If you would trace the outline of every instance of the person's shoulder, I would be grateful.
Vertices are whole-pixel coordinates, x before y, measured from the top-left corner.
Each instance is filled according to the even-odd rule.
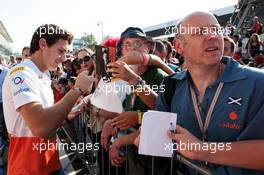
[[[22,73],[27,71],[28,67],[26,65],[22,64],[19,64],[9,69],[8,75],[10,76],[15,74],[18,73]]]
[[[244,66],[243,67],[243,68],[246,74],[247,73],[248,74],[259,75],[263,76],[264,75],[264,71],[260,69],[254,67]]]
[[[184,81],[188,79],[189,77],[189,75],[187,69],[183,69],[185,70],[180,70],[174,73],[167,76],[166,78],[169,79],[174,79],[176,81]]]
[[[2,66],[0,73],[0,75],[2,78],[6,77],[7,74],[9,70],[9,68],[5,66]]]
[[[6,66],[2,66],[2,71],[4,72],[8,72],[10,69]]]
[[[258,79],[259,81],[259,79],[264,80],[264,70],[262,69],[255,68],[253,67],[244,66],[242,67],[245,74],[248,78],[254,78],[254,77]]]
[[[246,74],[247,79],[245,79],[246,82],[251,84],[249,86],[254,88],[254,92],[257,94],[255,96],[254,94],[254,98],[258,99],[259,97],[261,101],[263,101],[264,93],[264,88],[263,84],[264,80],[264,69],[260,69],[251,67],[244,67],[243,69],[244,71],[245,76]]]
[[[21,62],[23,63],[18,64],[15,66],[9,69],[8,73],[7,71],[7,76],[11,78],[18,77],[16,76],[23,77],[31,77],[32,75],[32,73],[30,72],[32,72],[30,64],[26,62]]]

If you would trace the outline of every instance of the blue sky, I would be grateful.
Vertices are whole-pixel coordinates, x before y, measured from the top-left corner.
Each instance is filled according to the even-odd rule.
[[[88,34],[93,33],[100,42],[101,38],[101,26],[96,25],[99,21],[103,21],[104,35],[119,36],[121,32],[130,26],[136,26],[142,28],[177,19],[182,17],[190,12],[199,10],[210,11],[227,6],[236,4],[238,0],[161,0],[157,1],[149,0],[69,0],[47,0],[43,1],[37,0],[0,0],[0,20],[2,21],[14,42],[13,46],[14,50],[20,52],[23,46],[29,45],[32,34],[37,27],[45,23],[53,23],[61,26],[69,30],[74,33],[75,38],[79,38],[86,33]]]

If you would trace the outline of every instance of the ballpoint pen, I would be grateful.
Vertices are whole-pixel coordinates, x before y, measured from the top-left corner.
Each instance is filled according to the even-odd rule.
[[[176,142],[175,140],[172,140],[172,145],[173,143],[172,147],[173,151],[173,156],[171,157],[175,158],[176,156],[176,151],[177,147]],[[172,124],[174,123],[170,122],[170,131],[173,133],[175,133],[175,129],[176,127]]]

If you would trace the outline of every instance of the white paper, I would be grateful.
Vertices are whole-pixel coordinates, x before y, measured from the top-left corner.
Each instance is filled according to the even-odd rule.
[[[91,104],[99,108],[109,111],[118,113],[122,113],[123,112],[123,108],[122,104],[126,96],[126,94],[130,93],[131,90],[127,82],[120,79],[112,81],[108,83],[105,82],[101,79],[97,86],[97,87],[91,98]]]
[[[92,95],[93,94],[90,94],[86,96],[82,99],[84,100],[79,101],[81,102],[74,106],[73,107],[71,111],[71,112],[75,113],[81,110],[82,105],[83,107],[83,102],[86,101],[86,103],[89,99],[90,101],[90,99]]]
[[[156,111],[149,111],[145,113],[144,112],[141,128],[140,138],[139,149],[139,154],[164,157],[171,157],[172,155],[172,140],[167,136],[167,132],[172,129],[172,124],[174,129],[176,129],[177,114],[176,113],[172,113]]]

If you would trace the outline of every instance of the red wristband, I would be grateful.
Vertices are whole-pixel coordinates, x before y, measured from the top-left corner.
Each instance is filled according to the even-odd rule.
[[[143,65],[148,65],[148,59],[149,59],[147,55],[148,54],[142,54],[143,58]]]

